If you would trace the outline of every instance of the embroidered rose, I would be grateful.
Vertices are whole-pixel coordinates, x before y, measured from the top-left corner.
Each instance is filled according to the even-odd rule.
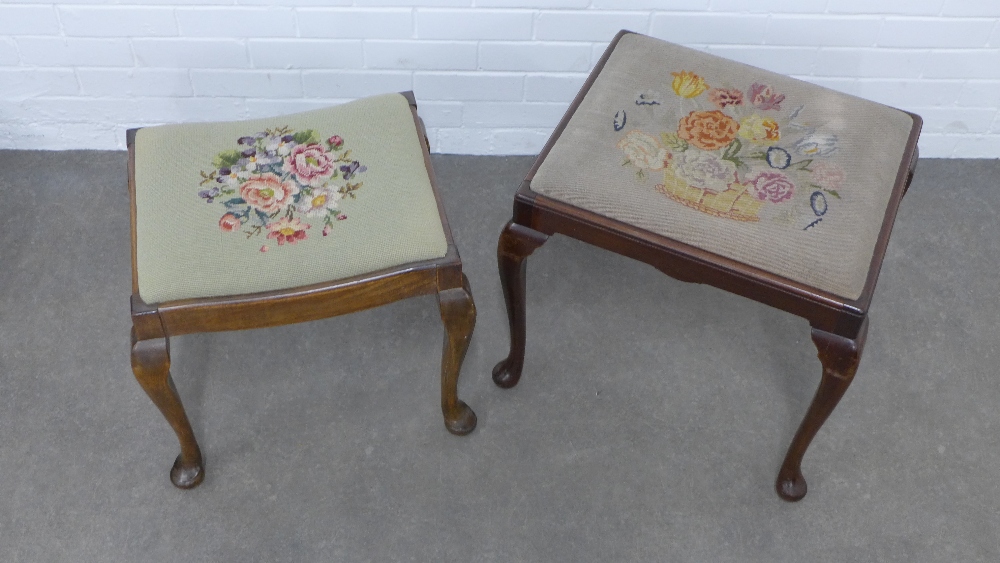
[[[301,183],[311,186],[322,186],[336,171],[335,158],[319,144],[297,145],[291,151],[283,166],[284,172],[294,174]]]
[[[743,104],[743,93],[737,89],[729,89],[713,88],[708,93],[709,100],[718,108],[722,109],[730,105],[737,106]]]
[[[299,203],[296,209],[298,212],[308,217],[318,217],[327,215],[328,211],[337,209],[339,201],[342,199],[343,195],[329,188],[313,188],[309,194],[303,193],[300,196]]]
[[[837,148],[837,136],[830,134],[813,133],[795,143],[795,150],[800,154],[806,156],[827,156],[833,153]]]
[[[790,199],[794,192],[795,186],[784,174],[776,172],[761,172],[757,176],[750,180],[751,188],[753,194],[762,201],[769,201],[774,203],[778,203]]]
[[[225,232],[234,232],[239,230],[242,224],[240,219],[232,213],[226,213],[220,218],[219,225],[220,229]]]
[[[674,92],[679,96],[686,98],[692,98],[696,97],[705,91],[708,87],[703,78],[692,72],[688,71],[672,72],[673,79],[671,85]]]
[[[773,110],[780,111],[780,104],[786,97],[782,94],[778,94],[773,90],[771,86],[758,83],[753,83],[748,90],[748,96],[751,104],[755,107],[761,110]]]
[[[757,114],[743,118],[740,123],[740,136],[750,140],[755,143],[769,145],[774,143],[780,140],[780,133],[778,124],[773,118],[765,118]]]
[[[662,147],[658,139],[641,131],[633,130],[618,142],[616,147],[624,152],[629,162],[640,168],[657,171],[664,169],[664,161],[668,159],[669,154],[666,149]]]
[[[269,173],[251,178],[240,187],[240,195],[251,206],[265,213],[269,214],[279,210],[290,203],[293,197],[300,189],[291,181],[282,181],[276,174]]]
[[[844,178],[844,174],[841,169],[833,165],[823,162],[812,166],[813,173],[811,177],[812,182],[828,190],[838,190],[842,188]]]
[[[329,138],[327,142],[332,149],[339,149],[344,143],[343,138],[338,135],[334,135]]]
[[[735,137],[740,126],[734,119],[718,110],[711,111],[694,111],[680,120],[677,136],[687,141],[692,145],[703,150],[715,150],[727,146]]]
[[[714,152],[696,151],[684,151],[673,161],[672,166],[677,176],[683,179],[690,185],[697,187],[710,189],[716,192],[721,192],[727,189],[729,184],[735,180],[736,168],[734,162],[723,160]]]
[[[305,231],[312,226],[303,222],[296,218],[283,217],[278,221],[273,223],[269,223],[266,227],[269,232],[267,238],[277,240],[279,247],[286,243],[293,244],[299,241],[307,238]]]

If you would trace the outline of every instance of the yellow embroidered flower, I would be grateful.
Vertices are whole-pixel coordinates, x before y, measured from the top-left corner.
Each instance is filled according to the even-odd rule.
[[[739,135],[757,144],[771,145],[780,140],[779,126],[775,120],[771,118],[764,118],[757,114],[743,118],[740,123]]]
[[[672,86],[673,91],[679,96],[686,98],[693,98],[701,94],[709,87],[702,77],[689,71],[682,71],[679,73],[675,72],[671,73],[673,77]]]

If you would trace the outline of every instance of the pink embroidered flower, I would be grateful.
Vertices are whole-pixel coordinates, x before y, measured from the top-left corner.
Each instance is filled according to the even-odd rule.
[[[325,225],[322,231],[322,236],[328,236],[331,231],[331,229],[330,225]]]
[[[295,146],[284,163],[283,172],[294,174],[301,183],[311,186],[320,186],[334,174],[336,167],[333,157],[320,144],[309,144]]]
[[[220,229],[225,232],[234,232],[239,230],[242,224],[240,219],[232,213],[226,213],[220,218],[219,225]]]
[[[326,142],[334,149],[340,148],[344,142],[343,138],[338,135],[335,135],[330,137]]]
[[[829,190],[838,190],[842,188],[844,177],[843,171],[839,168],[833,165],[823,162],[812,166],[813,173],[811,178],[812,182],[820,186]]]
[[[266,227],[269,231],[267,238],[277,240],[279,247],[286,243],[293,244],[300,240],[303,240],[307,238],[305,231],[312,226],[302,222],[296,218],[284,217],[275,223],[269,223]]]
[[[754,83],[750,87],[748,91],[750,102],[753,106],[761,110],[772,110],[780,111],[780,104],[786,97],[782,94],[778,94],[773,90],[771,86],[758,83]]]
[[[266,253],[269,249],[267,245],[263,245],[260,249],[261,254],[262,253]]]
[[[743,93],[737,89],[729,89],[713,88],[708,93],[709,99],[717,108],[722,109],[730,105],[737,106],[743,104]]]
[[[341,214],[337,216],[337,220],[345,220],[348,218],[345,214]]]
[[[795,186],[785,175],[777,172],[761,172],[754,178],[749,181],[752,187],[753,194],[762,201],[770,201],[774,203],[778,203],[790,199],[794,192]]]
[[[300,191],[293,181],[282,182],[280,178],[274,174],[269,173],[251,178],[240,186],[240,195],[248,204],[261,211],[270,214],[292,202],[292,197]]]

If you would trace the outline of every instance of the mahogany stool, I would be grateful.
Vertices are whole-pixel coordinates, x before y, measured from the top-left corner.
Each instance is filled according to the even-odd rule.
[[[471,432],[478,422],[473,411],[457,397],[458,376],[475,324],[476,312],[469,285],[450,232],[432,172],[425,132],[411,92],[369,98],[335,107],[287,116],[241,122],[170,125],[128,131],[128,179],[132,216],[132,366],[136,378],[176,432],[181,450],[170,473],[174,486],[192,489],[205,478],[201,451],[170,375],[169,336],[266,327],[316,320],[366,309],[418,295],[437,294],[445,332],[441,377],[441,405],[447,430],[460,436]]]
[[[807,448],[850,384],[859,364],[867,329],[867,314],[898,206],[911,179],[917,159],[917,140],[922,122],[919,116],[742,64],[623,30],[614,39],[533,165],[515,197],[512,218],[498,238],[498,263],[510,324],[510,354],[493,369],[493,379],[499,387],[512,388],[521,378],[525,349],[525,259],[556,232],[647,263],[678,280],[708,284],[808,319],[823,369],[818,390],[791,444],[776,479],[778,496],[791,502],[803,498],[808,488],[799,467]]]

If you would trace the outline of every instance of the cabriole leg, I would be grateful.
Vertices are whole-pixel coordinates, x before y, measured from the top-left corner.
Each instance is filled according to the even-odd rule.
[[[190,424],[169,372],[170,361],[168,339],[164,337],[138,341],[134,327],[132,333],[131,360],[134,375],[143,389],[158,408],[174,430],[179,440],[181,450],[170,472],[170,478],[174,485],[183,489],[190,489],[200,484],[204,478],[204,472],[202,455]]]
[[[801,472],[801,463],[805,453],[814,437],[837,405],[851,383],[859,364],[868,326],[866,319],[857,338],[854,340],[812,328],[812,339],[818,350],[818,355],[823,367],[822,378],[815,396],[801,424],[792,441],[778,475],[776,483],[776,491],[781,498],[788,501],[799,501],[807,494],[807,484]]]
[[[511,388],[517,384],[521,376],[524,361],[526,338],[526,257],[545,242],[549,236],[512,222],[507,223],[499,238],[497,252],[499,273],[508,315],[510,338],[510,350],[508,356],[494,367],[492,374],[493,380],[500,388]]]
[[[476,311],[468,280],[463,273],[463,287],[455,288],[439,291],[438,296],[441,315],[445,330],[441,380],[441,403],[446,428],[452,433],[458,435],[465,435],[475,430],[477,418],[473,410],[458,398],[457,390],[460,371],[475,327]]]

